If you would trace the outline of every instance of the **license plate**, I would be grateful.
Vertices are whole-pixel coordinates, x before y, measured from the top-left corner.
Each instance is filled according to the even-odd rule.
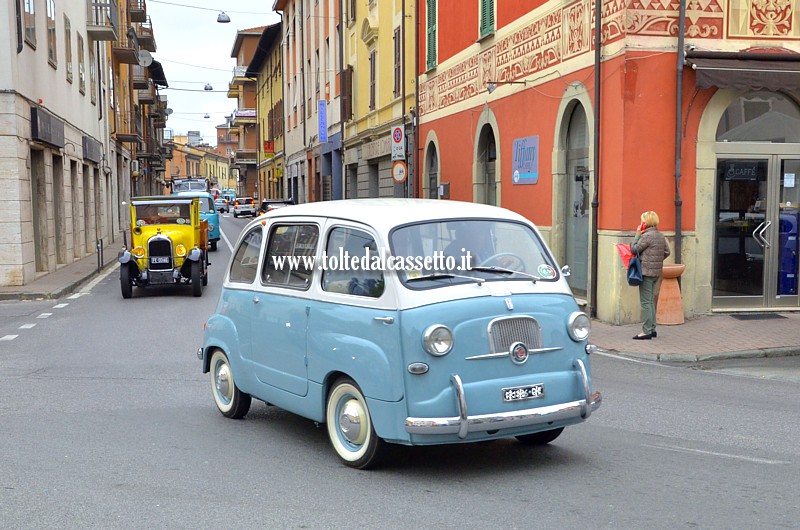
[[[168,257],[153,257],[151,258],[151,262],[155,264],[163,264],[170,263],[170,257],[166,256]]]
[[[534,384],[525,386],[502,389],[503,401],[506,402],[540,398],[544,397],[544,384]]]

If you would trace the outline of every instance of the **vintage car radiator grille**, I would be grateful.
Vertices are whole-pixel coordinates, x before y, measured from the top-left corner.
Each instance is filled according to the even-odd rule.
[[[170,240],[164,239],[153,239],[149,241],[148,248],[148,252],[150,260],[150,269],[155,271],[162,270],[173,270],[172,255],[172,245]]]
[[[537,321],[531,317],[510,317],[506,318],[497,319],[491,322],[489,328],[489,339],[492,352],[508,352],[512,343],[519,342],[523,342],[529,349],[542,347],[542,340],[540,328]]]

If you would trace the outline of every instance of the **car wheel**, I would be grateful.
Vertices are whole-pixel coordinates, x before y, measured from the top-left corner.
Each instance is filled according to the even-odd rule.
[[[238,215],[236,211],[234,211],[233,216],[236,218],[238,218]]]
[[[525,435],[516,436],[517,440],[522,443],[528,445],[546,445],[554,440],[563,432],[564,428],[561,428]]]
[[[133,287],[130,276],[130,270],[128,266],[123,264],[120,269],[120,281],[122,296],[124,299],[128,299],[132,297],[132,287]]]
[[[335,383],[330,392],[326,407],[326,420],[328,435],[331,443],[338,456],[348,466],[361,469],[367,469],[377,464],[385,450],[385,442],[378,437],[373,428],[366,400],[355,382],[348,378],[342,378]]]
[[[194,297],[200,297],[202,294],[202,271],[200,261],[191,263],[191,273],[192,293]]]
[[[235,383],[229,362],[227,356],[222,351],[218,350],[213,353],[210,362],[210,370],[212,394],[219,411],[226,417],[236,419],[242,418],[248,413],[251,403],[251,396],[239,390]]]
[[[211,241],[210,244],[210,250],[213,251],[217,251],[217,242],[215,241]]]

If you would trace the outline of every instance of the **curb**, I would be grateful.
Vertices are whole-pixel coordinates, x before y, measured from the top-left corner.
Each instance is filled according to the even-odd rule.
[[[91,280],[106,272],[118,264],[116,260],[108,261],[98,272],[95,268],[86,275],[80,278],[74,280],[67,285],[55,289],[49,292],[23,292],[23,291],[0,293],[0,301],[27,301],[50,300],[56,300],[74,293],[80,287]]]
[[[609,350],[598,347],[598,353],[605,353],[638,360],[654,361],[665,363],[693,363],[709,361],[736,359],[767,358],[796,356],[800,356],[800,346],[786,346],[788,347],[765,348],[750,350],[745,350],[726,352],[704,353],[669,353],[651,354],[639,352],[625,352],[614,350]]]

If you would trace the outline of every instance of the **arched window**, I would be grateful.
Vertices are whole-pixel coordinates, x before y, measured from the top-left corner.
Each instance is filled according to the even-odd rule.
[[[783,143],[800,143],[800,110],[795,102],[780,93],[765,91],[753,91],[736,98],[728,107],[719,122],[716,135],[717,142],[760,142]]]

